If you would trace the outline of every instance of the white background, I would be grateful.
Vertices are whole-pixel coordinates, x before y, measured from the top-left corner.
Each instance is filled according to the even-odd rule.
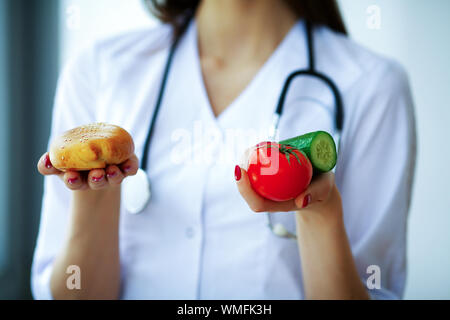
[[[450,165],[450,136],[447,130],[450,123],[450,43],[449,39],[450,21],[450,0],[393,0],[339,0],[351,36],[364,45],[382,54],[395,58],[405,66],[409,73],[415,100],[418,134],[418,154],[416,174],[410,215],[408,235],[408,277],[405,299],[450,299],[450,175],[448,169]],[[156,23],[144,10],[141,0],[63,0],[61,8],[61,66],[72,55],[95,39],[119,32]],[[367,10],[370,5],[377,5],[381,10],[381,29],[370,29],[367,23],[369,16]]]

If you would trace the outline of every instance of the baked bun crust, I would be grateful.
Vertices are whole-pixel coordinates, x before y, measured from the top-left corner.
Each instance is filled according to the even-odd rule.
[[[57,169],[63,171],[73,170],[76,171],[87,171],[87,170],[104,168],[108,165],[116,165],[122,163],[131,157],[134,153],[134,143],[132,138],[127,131],[118,126],[102,123],[96,123],[78,127],[68,131],[61,136],[54,140],[51,146],[49,155],[52,165]]]

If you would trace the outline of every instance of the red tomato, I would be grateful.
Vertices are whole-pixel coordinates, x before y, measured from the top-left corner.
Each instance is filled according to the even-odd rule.
[[[261,196],[274,201],[287,201],[295,198],[303,192],[309,185],[311,181],[313,173],[312,165],[307,157],[300,151],[292,147],[278,144],[273,142],[264,142],[258,144],[252,152],[249,159],[248,174],[252,188]]]

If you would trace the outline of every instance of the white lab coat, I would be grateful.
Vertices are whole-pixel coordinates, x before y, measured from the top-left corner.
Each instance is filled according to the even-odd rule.
[[[141,215],[131,215],[122,207],[120,225],[121,299],[303,299],[301,264],[296,241],[275,237],[268,228],[265,214],[252,213],[238,193],[233,174],[241,152],[262,137],[236,140],[229,138],[228,132],[267,132],[283,84],[290,71],[307,66],[304,23],[299,20],[243,93],[217,119],[213,115],[202,78],[196,42],[196,24],[192,21],[176,53],[151,145],[148,164],[153,196],[147,209]],[[399,298],[403,294],[406,266],[406,227],[415,157],[415,130],[412,99],[406,75],[400,66],[361,47],[348,38],[321,26],[314,31],[317,68],[334,80],[343,96],[345,112],[345,121],[336,173],[336,182],[343,199],[345,226],[359,273],[364,283],[369,275],[367,268],[372,265],[380,266],[382,288],[369,290],[373,298]],[[51,138],[75,126],[100,121],[119,125],[130,131],[135,141],[136,153],[140,158],[152,114],[170,44],[171,27],[162,25],[152,29],[140,30],[101,41],[85,50],[66,67],[60,78],[55,103]],[[55,256],[61,249],[68,231],[70,193],[57,177],[48,177],[45,181],[41,223],[32,271],[32,290],[37,299],[51,299],[49,281]],[[319,129],[334,132],[333,101],[329,90],[318,80],[298,79],[292,85],[281,120],[279,138],[283,139]],[[282,222],[291,231],[295,231],[295,216],[291,213],[275,213],[273,217],[274,222]],[[233,149],[235,156],[224,160],[221,151]]]

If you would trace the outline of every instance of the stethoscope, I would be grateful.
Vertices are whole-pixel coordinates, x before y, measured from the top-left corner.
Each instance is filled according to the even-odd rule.
[[[132,214],[138,214],[144,211],[150,201],[151,193],[149,179],[147,173],[146,174],[150,142],[156,125],[157,117],[161,107],[174,55],[180,40],[183,32],[179,32],[170,49],[163,75],[158,96],[143,150],[141,161],[141,166],[136,175],[125,180],[123,186],[123,193],[126,210]],[[326,84],[330,89],[334,97],[335,109],[335,129],[338,148],[343,127],[344,114],[342,98],[338,89],[334,82],[327,76],[319,72],[315,68],[313,34],[313,28],[310,22],[305,22],[308,56],[308,68],[294,71],[287,78],[281,92],[269,131],[269,142],[275,139],[281,116],[283,112],[286,97],[290,86],[293,80],[300,76],[309,76],[320,80]],[[280,237],[287,238],[296,239],[296,235],[290,232],[281,224],[273,224],[271,214],[267,213],[268,226],[274,234]],[[188,19],[183,26],[182,30],[186,29],[190,19]]]

